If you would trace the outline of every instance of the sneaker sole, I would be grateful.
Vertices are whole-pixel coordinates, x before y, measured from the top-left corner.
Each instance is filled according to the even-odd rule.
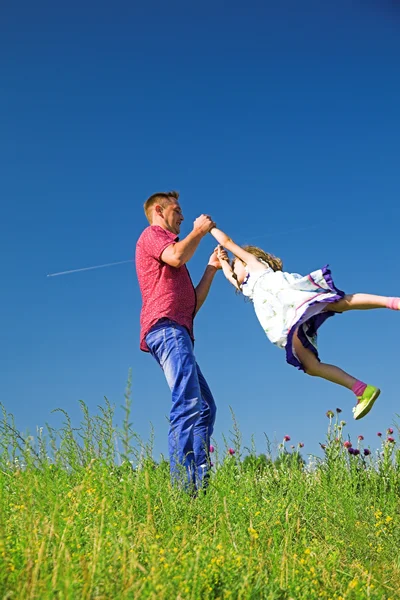
[[[368,403],[365,407],[358,415],[354,417],[356,421],[357,420],[361,419],[369,413],[380,394],[380,389],[377,389],[376,391],[371,397]]]

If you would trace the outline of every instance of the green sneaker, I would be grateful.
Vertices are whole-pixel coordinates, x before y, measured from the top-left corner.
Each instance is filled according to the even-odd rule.
[[[367,415],[373,406],[376,400],[380,394],[380,389],[371,385],[367,385],[366,389],[362,395],[358,397],[358,401],[357,405],[353,409],[353,415],[356,420],[360,419]]]

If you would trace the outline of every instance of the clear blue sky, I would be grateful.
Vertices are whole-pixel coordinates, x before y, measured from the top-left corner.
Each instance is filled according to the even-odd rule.
[[[253,242],[283,258],[285,270],[306,273],[329,263],[339,289],[400,296],[399,268],[400,126],[400,13],[395,2],[252,1],[248,2],[73,2],[3,2],[0,11],[0,167],[2,291],[1,295],[0,400],[15,416],[19,429],[33,431],[47,421],[57,426],[61,419],[50,410],[61,406],[78,424],[80,398],[95,412],[105,394],[117,407],[118,423],[128,369],[133,368],[133,420],[136,431],[147,440],[151,421],[155,430],[155,456],[165,452],[170,395],[161,371],[150,356],[139,351],[140,295],[133,266],[128,265],[48,279],[48,273],[132,258],[136,241],[146,224],[141,205],[154,190],[179,189],[185,218],[181,235],[188,233],[195,217],[205,211],[239,243]],[[327,428],[326,410],[341,407],[351,435],[364,434],[366,443],[377,447],[376,432],[390,426],[399,407],[399,347],[400,315],[388,310],[335,316],[320,329],[320,357],[383,389],[373,413],[358,423],[352,422],[353,394],[327,382],[310,378],[285,364],[284,352],[269,344],[251,308],[219,274],[195,324],[197,359],[213,390],[219,410],[216,425],[217,441],[231,429],[229,406],[233,408],[247,446],[253,433],[258,452],[264,451],[264,432],[272,439],[290,435],[294,443],[305,442],[304,453],[318,453]],[[197,284],[214,244],[212,236],[205,238],[188,267]]]

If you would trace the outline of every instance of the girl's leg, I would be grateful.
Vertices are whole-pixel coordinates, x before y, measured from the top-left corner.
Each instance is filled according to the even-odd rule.
[[[382,296],[360,293],[349,295],[345,295],[342,299],[327,306],[325,310],[336,312],[343,312],[351,310],[364,310],[380,308],[385,308],[400,309],[400,299]]]
[[[293,346],[296,354],[303,366],[307,374],[320,377],[332,382],[343,386],[353,391],[357,399],[357,405],[353,408],[354,418],[359,419],[365,416],[371,409],[374,403],[380,394],[380,389],[364,383],[356,379],[341,369],[333,365],[320,363],[313,353],[304,347],[301,342],[296,331],[293,336]]]
[[[351,390],[357,382],[357,379],[353,377],[338,367],[320,362],[318,360],[311,350],[304,348],[298,336],[296,331],[293,336],[293,344],[295,352],[299,360],[302,364],[307,374],[323,378],[334,383],[341,385]]]

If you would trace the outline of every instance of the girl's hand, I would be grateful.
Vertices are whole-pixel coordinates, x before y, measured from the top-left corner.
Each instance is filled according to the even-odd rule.
[[[220,245],[219,245],[215,248],[214,252],[218,253],[217,254],[217,256],[220,261],[224,260],[227,261],[229,260],[228,255],[225,249]]]
[[[226,252],[221,246],[217,246],[214,250],[209,260],[208,264],[216,268],[216,269],[220,269],[222,268],[221,261],[224,260],[228,260],[228,256]]]

